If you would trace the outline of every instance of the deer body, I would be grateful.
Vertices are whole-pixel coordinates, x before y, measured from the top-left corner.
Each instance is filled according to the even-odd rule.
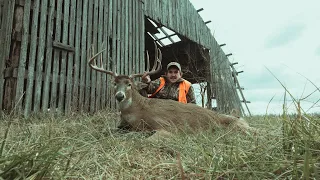
[[[137,74],[133,74],[129,76],[123,75],[119,75],[115,72],[109,71],[104,69],[102,59],[100,63],[102,67],[96,66],[95,58],[100,55],[103,51],[100,52],[94,56],[89,60],[89,66],[95,70],[108,74],[114,77],[114,89],[115,97],[119,105],[119,109],[121,113],[121,117],[120,128],[122,128],[133,131],[153,131],[160,132],[155,134],[152,136],[165,136],[173,132],[185,130],[187,126],[189,130],[196,131],[211,128],[218,126],[234,126],[243,131],[251,129],[245,121],[233,116],[218,113],[201,107],[194,104],[185,104],[172,100],[156,99],[144,97],[137,91],[141,89],[140,85],[135,85],[134,80],[135,77],[141,77],[147,75],[151,75],[160,72],[162,56],[160,50],[156,48],[155,61],[152,70],[144,73]],[[147,69],[149,69],[149,58],[147,58]]]
[[[159,131],[176,132],[180,130],[186,130],[186,126],[193,131],[203,130],[208,128],[212,128],[220,125],[225,126],[234,125],[242,130],[246,130],[249,126],[247,125],[245,121],[235,117],[215,112],[190,103],[188,104],[184,104],[176,101],[170,100],[147,98],[140,95],[136,88],[132,86],[132,88],[128,90],[127,94],[131,94],[130,95],[131,100],[124,100],[119,103],[121,114],[121,124],[125,124],[128,125],[128,129],[134,131]],[[120,103],[131,103],[124,105]]]

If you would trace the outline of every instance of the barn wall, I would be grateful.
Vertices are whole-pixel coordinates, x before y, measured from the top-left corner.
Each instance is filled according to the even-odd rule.
[[[137,0],[34,0],[5,1],[5,6],[12,6],[10,18],[4,20],[14,23],[6,29],[1,29],[1,43],[10,42],[7,51],[1,51],[1,57],[8,57],[5,67],[1,60],[1,68],[4,72],[1,83],[5,88],[3,97],[7,97],[2,109],[11,110],[14,108],[28,116],[31,112],[48,111],[68,112],[74,110],[95,111],[109,106],[114,107],[115,103],[111,95],[110,77],[90,69],[87,63],[88,59],[95,53],[105,48],[108,50],[102,55],[105,67],[111,69],[115,67],[118,73],[127,74],[134,70],[136,72],[144,69],[144,16],[142,2]],[[11,41],[3,41],[6,34],[14,34]],[[2,25],[8,23],[2,20]]]

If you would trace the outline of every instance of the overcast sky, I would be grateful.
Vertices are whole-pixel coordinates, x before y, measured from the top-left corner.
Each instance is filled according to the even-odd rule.
[[[244,93],[247,100],[250,101],[249,107],[253,114],[264,114],[268,110],[268,113],[279,114],[282,112],[284,89],[280,84],[267,69],[268,69],[286,86],[291,94],[297,99],[305,97],[316,90],[316,87],[309,82],[306,77],[320,88],[320,0],[283,0],[279,1],[273,0],[264,1],[250,0],[190,0],[196,9],[205,8],[199,13],[205,21],[211,20],[212,22],[206,25],[211,29],[214,36],[219,44],[226,43],[227,45],[223,47],[224,52],[233,54],[228,60],[240,63],[235,67],[238,71],[242,70],[245,72],[238,75],[241,85],[245,88]],[[302,101],[302,107],[305,111],[312,112],[320,112],[320,89],[306,99]],[[289,100],[288,105],[292,113],[294,109],[293,104]],[[268,109],[269,100],[271,102]]]

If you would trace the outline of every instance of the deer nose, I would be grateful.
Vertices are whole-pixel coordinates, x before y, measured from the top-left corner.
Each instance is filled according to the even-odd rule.
[[[125,97],[123,93],[117,93],[116,96],[115,96],[118,101],[121,102]]]

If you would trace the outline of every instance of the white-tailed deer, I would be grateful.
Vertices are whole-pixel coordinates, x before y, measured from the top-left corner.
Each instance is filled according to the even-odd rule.
[[[122,128],[131,131],[157,131],[152,137],[165,136],[180,130],[185,130],[187,125],[191,130],[198,130],[210,128],[213,128],[220,125],[228,127],[228,126],[232,126],[243,131],[246,131],[250,128],[245,121],[233,116],[223,114],[207,109],[201,107],[194,104],[184,104],[176,101],[143,97],[138,91],[142,87],[138,87],[134,82],[134,77],[141,77],[144,75],[151,75],[160,72],[162,56],[161,52],[156,46],[154,66],[150,72],[149,69],[149,56],[147,59],[147,72],[138,74],[124,75],[119,75],[115,72],[104,69],[102,60],[100,57],[101,67],[98,67],[95,60],[103,51],[100,52],[89,59],[89,66],[93,69],[113,76],[114,80],[114,91],[115,97],[118,103],[121,114],[121,120],[119,128]]]

